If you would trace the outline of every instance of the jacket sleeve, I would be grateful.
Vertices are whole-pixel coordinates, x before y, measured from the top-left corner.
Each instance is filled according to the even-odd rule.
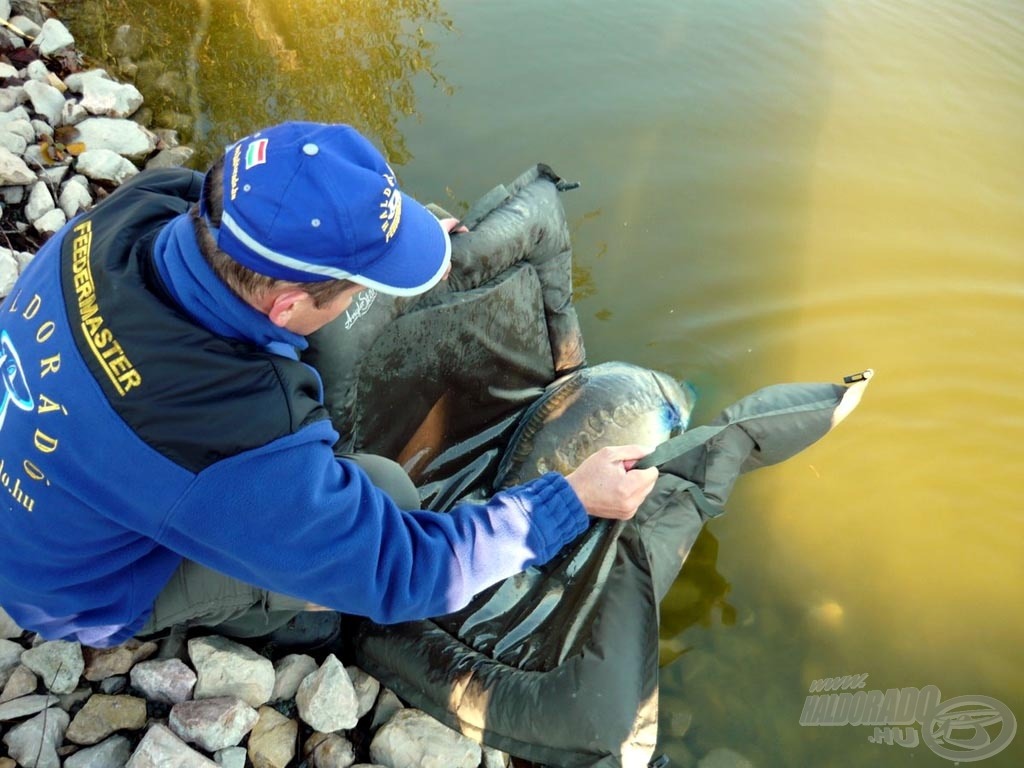
[[[158,537],[162,544],[188,558],[252,584],[383,623],[411,620],[446,614],[464,606],[479,591],[530,566],[545,563],[588,526],[587,513],[566,480],[555,472],[497,495],[485,505],[462,504],[448,513],[402,510],[372,484],[359,467],[334,457],[331,447],[336,434],[324,420],[262,447],[221,461],[198,474],[178,504],[169,512]]]

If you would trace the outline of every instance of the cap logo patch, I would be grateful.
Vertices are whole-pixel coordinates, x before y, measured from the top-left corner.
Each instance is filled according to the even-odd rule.
[[[265,163],[267,158],[267,146],[270,140],[263,138],[249,144],[246,150],[245,169],[248,170],[253,167]]]
[[[381,212],[379,216],[381,223],[381,230],[384,234],[386,244],[394,236],[398,228],[401,218],[402,200],[401,193],[395,186],[395,179],[393,175],[384,174],[383,177],[388,183],[383,192],[384,200],[380,203]]]

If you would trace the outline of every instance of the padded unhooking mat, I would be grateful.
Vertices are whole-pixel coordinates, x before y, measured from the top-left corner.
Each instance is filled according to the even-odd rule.
[[[548,766],[647,766],[656,742],[658,686],[658,604],[673,582],[706,520],[719,514],[739,473],[788,458],[825,434],[859,400],[866,378],[850,385],[810,384],[769,386],[726,409],[712,424],[678,434],[688,421],[693,394],[664,375],[621,362],[584,367],[583,346],[571,300],[571,250],[557,190],[565,186],[549,168],[540,165],[484,197],[464,220],[471,232],[453,237],[453,273],[449,282],[412,301],[377,297],[315,338],[312,360],[324,376],[326,399],[346,449],[382,454],[400,460],[418,485],[425,506],[442,512],[464,497],[487,497],[495,490],[552,469],[567,471],[601,445],[631,441],[661,445],[645,462],[661,470],[654,490],[630,522],[598,521],[551,562],[508,579],[481,593],[463,610],[442,618],[385,626],[362,620],[354,639],[358,663],[404,699],[465,734],[517,756]]]

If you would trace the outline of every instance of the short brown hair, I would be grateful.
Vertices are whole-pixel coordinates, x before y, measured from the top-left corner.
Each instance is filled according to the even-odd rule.
[[[297,282],[280,280],[258,273],[239,263],[219,248],[209,226],[219,227],[223,210],[223,184],[224,160],[223,155],[207,172],[203,185],[203,196],[206,207],[206,218],[200,214],[198,205],[193,207],[191,211],[194,232],[200,251],[215,273],[234,293],[244,300],[260,297],[273,288],[280,285],[292,286],[309,294],[317,308],[328,304],[345,290],[357,284],[347,279],[336,279],[312,282]]]

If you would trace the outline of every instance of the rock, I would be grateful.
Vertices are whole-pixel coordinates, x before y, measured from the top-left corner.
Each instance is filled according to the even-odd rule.
[[[13,119],[0,122],[0,132],[12,133],[23,139],[27,144],[35,141],[35,132],[30,121],[27,117],[23,119]]]
[[[25,216],[30,223],[34,223],[38,218],[55,209],[55,203],[47,185],[40,181],[32,186],[25,209]]]
[[[64,81],[69,89],[82,94],[81,106],[91,114],[119,118],[125,118],[134,113],[143,103],[143,96],[133,85],[120,83],[110,79],[105,70],[100,69],[70,75]]]
[[[40,677],[47,689],[54,693],[69,693],[76,688],[84,667],[81,645],[76,642],[58,640],[45,642],[36,647],[24,651],[21,656],[21,661]]]
[[[59,209],[55,209],[39,217],[33,224],[34,228],[42,235],[47,236],[52,235],[68,222],[63,211]]]
[[[259,708],[258,719],[250,734],[248,742],[248,755],[254,768],[285,768],[296,754],[296,740],[298,733],[298,723],[284,716],[269,706],[263,706]]]
[[[5,186],[0,188],[0,196],[5,204],[10,205],[16,205],[21,203],[25,197],[26,188],[23,186]]]
[[[85,664],[84,673],[85,679],[93,682],[102,680],[113,675],[127,675],[135,664],[154,655],[158,649],[158,645],[154,642],[142,642],[132,639],[118,646],[103,649],[83,648],[83,656]]]
[[[17,764],[12,758],[8,757],[0,757],[0,768],[17,768]]]
[[[80,750],[73,755],[65,759],[64,768],[124,768],[131,754],[131,747],[128,739],[120,735],[114,735],[97,745]]]
[[[28,63],[25,69],[25,74],[29,79],[41,82],[48,82],[49,71],[44,61],[38,59]]]
[[[75,716],[67,730],[66,736],[68,740],[81,745],[91,745],[99,742],[118,730],[140,730],[146,726],[147,710],[145,700],[134,696],[95,694],[86,701],[85,705]]]
[[[48,694],[29,694],[0,704],[0,722],[10,721],[40,712],[58,703],[58,697]]]
[[[197,680],[195,672],[179,659],[172,658],[142,662],[133,667],[130,673],[131,684],[151,700],[173,704],[189,700]],[[81,187],[77,184],[69,184],[64,191]],[[64,197],[62,192],[62,202]]]
[[[11,25],[21,32],[26,33],[22,37],[26,35],[33,37],[37,37],[42,27],[32,19],[20,14],[9,18]]]
[[[53,135],[53,126],[45,120],[37,119],[33,119],[29,122],[33,128],[35,136],[37,140],[46,139],[51,139]]]
[[[0,78],[18,77],[18,71],[11,65],[5,62],[0,62]]]
[[[0,19],[6,20],[9,19],[12,9],[10,0],[0,0]]]
[[[354,727],[358,720],[358,701],[350,678],[340,661],[331,653],[317,671],[309,675],[302,681],[296,694],[296,702],[300,718],[315,730],[327,733]]]
[[[38,679],[32,671],[20,663],[14,670],[10,676],[0,695],[0,703],[8,701],[33,693],[38,685]],[[0,266],[0,294],[2,294],[3,283],[2,268]]]
[[[75,100],[66,99],[59,120],[59,124],[70,126],[76,125],[88,117],[89,113],[85,108]]]
[[[45,182],[50,189],[56,189],[60,184],[69,171],[69,166],[65,164],[61,164],[41,169],[37,175],[40,180]]]
[[[352,666],[346,669],[352,682],[358,701],[357,717],[361,717],[371,710],[376,700],[381,687],[379,681],[358,667]]]
[[[159,152],[145,164],[147,169],[157,168],[180,167],[186,164],[194,154],[194,150],[190,147],[180,146],[174,148],[164,149]]]
[[[35,180],[35,175],[22,159],[4,147],[0,147],[0,185],[25,185]]]
[[[214,755],[215,763],[223,768],[245,768],[247,753],[245,747],[231,747],[216,751]]]
[[[32,45],[37,48],[42,55],[51,56],[73,46],[75,40],[63,23],[53,18],[44,20],[40,31]]]
[[[386,723],[398,712],[405,708],[395,693],[389,689],[384,688],[381,692],[378,698],[371,723],[371,731],[374,731]]]
[[[78,212],[88,209],[93,204],[93,199],[87,185],[70,182],[65,184],[60,194],[58,201],[59,206],[69,220],[75,216]]]
[[[303,752],[314,768],[349,768],[355,761],[354,750],[350,741],[339,734],[335,733],[327,734],[316,732],[307,739]]]
[[[213,698],[183,702],[175,705],[171,710],[168,724],[172,731],[186,741],[197,745],[201,748],[211,752],[238,744],[241,740],[254,726],[258,718],[257,711],[235,696],[222,696]]]
[[[100,681],[99,688],[102,693],[110,695],[114,695],[122,693],[128,687],[128,679],[126,675],[113,675]]]
[[[14,288],[14,284],[17,280],[17,260],[10,256],[0,254],[0,300],[9,294]],[[14,670],[21,665],[19,661],[18,664],[13,666],[5,673],[1,666],[0,668],[0,680],[5,674],[9,677],[14,674]],[[5,686],[10,681],[4,681]],[[4,251],[9,251],[5,247]]]
[[[28,97],[23,86],[12,86],[0,89],[0,111],[5,112],[13,111],[17,107],[27,101]]]
[[[15,257],[18,263],[19,271],[24,271],[34,258],[36,254],[27,252],[19,252],[21,251],[15,253]]]
[[[712,749],[698,762],[698,768],[754,768],[753,763],[740,754],[730,749],[722,747]]]
[[[55,708],[41,712],[31,719],[13,728],[4,736],[3,741],[8,747],[9,754],[24,768],[60,768],[60,759],[57,753],[57,748],[62,742],[69,718],[67,713]]]
[[[508,754],[499,750],[483,745],[482,750],[483,757],[480,768],[508,768],[510,759]]]
[[[21,655],[24,651],[23,647],[14,641],[7,639],[0,639],[0,685],[5,685],[14,671],[21,663]],[[5,273],[12,269],[17,273],[17,263],[9,249],[4,248],[0,253],[7,257],[0,255],[0,284],[4,283]]]
[[[180,146],[180,141],[176,130],[164,128],[159,128],[154,130],[154,133],[158,136],[158,141],[162,143],[163,147],[168,149]]]
[[[311,656],[304,654],[288,654],[274,663],[275,673],[275,682],[270,701],[288,700],[294,697],[302,680],[307,676],[317,670],[317,664]]]
[[[84,143],[87,150],[106,149],[114,151],[131,159],[143,159],[153,152],[156,146],[156,136],[150,131],[131,120],[106,117],[89,117],[75,126],[78,132],[77,141]]]
[[[24,632],[6,612],[1,606],[0,609],[0,639],[7,639],[19,637]]]
[[[117,57],[124,57],[137,58],[144,50],[144,36],[142,32],[128,24],[125,24],[118,27],[115,31],[113,40],[111,44],[111,53]]]
[[[272,663],[249,648],[222,637],[212,636],[190,639],[188,643],[188,652],[198,675],[194,693],[196,699],[225,696],[236,696],[254,708],[266,703],[272,694],[275,677]]]
[[[0,133],[0,147],[6,149],[15,155],[19,155],[23,154],[29,143],[23,137],[10,131],[2,130]]]
[[[157,724],[151,726],[128,761],[126,768],[217,768],[217,764],[189,747],[165,726]]]
[[[92,688],[86,685],[78,688],[70,693],[59,695],[61,709],[69,713],[73,710],[79,709],[93,694]]]
[[[371,760],[396,768],[478,768],[482,758],[482,751],[479,745],[416,709],[405,709],[397,714],[377,732],[370,746]]]
[[[45,17],[40,0],[10,0],[10,4],[13,12],[26,16],[41,25]]]
[[[0,112],[0,124],[2,124],[17,120],[23,120],[27,122],[32,118],[24,107],[19,106],[7,112]]]
[[[77,157],[76,169],[82,174],[94,180],[111,182],[119,184],[138,173],[138,168],[129,161],[114,151],[106,149],[87,150]]]

